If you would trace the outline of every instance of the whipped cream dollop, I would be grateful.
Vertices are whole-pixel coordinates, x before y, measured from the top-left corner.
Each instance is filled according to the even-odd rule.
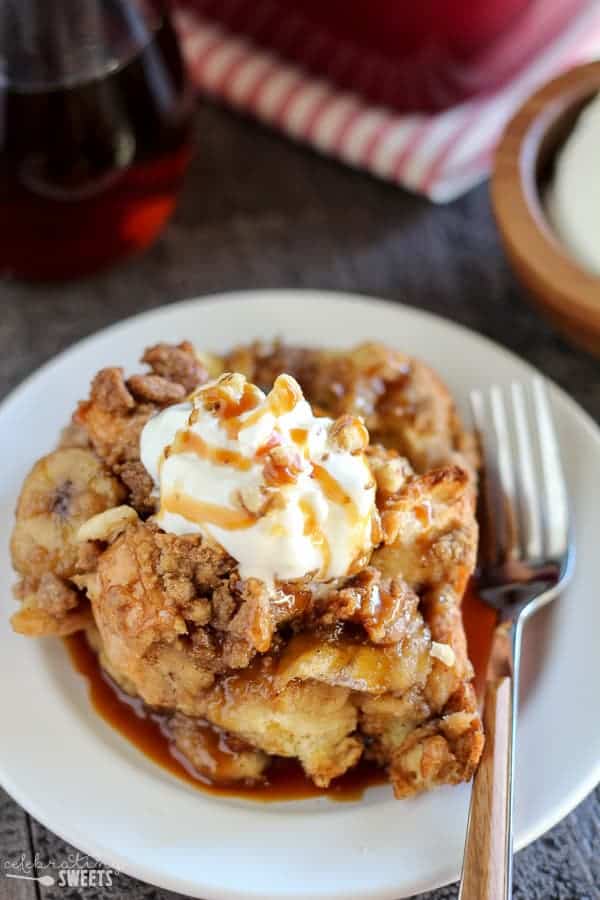
[[[365,455],[369,435],[360,419],[349,416],[336,420],[315,416],[296,381],[288,375],[279,376],[268,396],[239,374],[226,374],[196,390],[187,401],[169,407],[148,421],[141,435],[141,461],[153,479],[161,501],[155,520],[163,530],[177,534],[202,533],[214,538],[238,563],[242,578],[255,577],[267,582],[296,579],[310,573],[321,582],[350,574],[365,566],[373,546],[373,530],[376,519],[375,486]]]
[[[600,93],[583,110],[573,130],[557,158],[553,180],[547,194],[546,201],[548,216],[559,238],[580,263],[592,272],[600,275]]]

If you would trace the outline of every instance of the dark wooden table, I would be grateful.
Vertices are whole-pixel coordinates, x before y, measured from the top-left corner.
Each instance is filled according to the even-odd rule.
[[[5,394],[27,374],[74,341],[132,313],[196,295],[225,290],[287,286],[336,289],[368,293],[424,308],[469,326],[517,352],[555,380],[600,421],[600,363],[568,346],[527,304],[504,259],[491,216],[486,185],[447,207],[436,207],[385,184],[321,158],[223,110],[201,104],[197,116],[198,150],[178,213],[159,243],[145,256],[92,279],[66,286],[33,287],[6,281],[0,283],[0,393]],[[517,856],[515,897],[523,900],[600,900],[600,792],[599,788],[556,828]],[[63,859],[72,848],[41,826],[0,790],[0,899],[13,900],[128,897],[161,900],[176,896],[120,875],[111,889],[44,887],[4,878],[4,861],[39,854],[40,861]],[[426,896],[432,900],[456,897],[455,885]],[[10,728],[10,716],[5,713],[2,727]]]

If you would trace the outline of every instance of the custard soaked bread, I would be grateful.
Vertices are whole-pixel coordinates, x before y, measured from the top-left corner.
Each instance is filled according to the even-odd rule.
[[[36,464],[23,486],[12,543],[13,562],[21,577],[16,593],[23,606],[12,618],[15,629],[26,634],[65,634],[85,627],[104,667],[126,692],[139,695],[149,706],[171,712],[176,747],[197,768],[211,774],[203,744],[207,721],[225,732],[233,748],[226,778],[265,779],[272,756],[295,757],[318,786],[326,786],[365,755],[386,768],[398,797],[470,778],[481,754],[483,740],[459,607],[476,559],[477,529],[474,513],[477,459],[471,435],[464,431],[448,391],[431,370],[407,356],[375,343],[339,352],[259,344],[235,349],[226,359],[199,353],[186,343],[149,348],[143,358],[151,370],[127,379],[118,367],[99,372],[55,453]]]

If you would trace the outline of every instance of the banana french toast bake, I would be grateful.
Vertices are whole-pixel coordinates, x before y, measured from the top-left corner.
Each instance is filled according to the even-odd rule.
[[[478,531],[475,516],[477,453],[471,434],[463,428],[447,388],[425,364],[380,344],[366,343],[347,352],[261,343],[237,348],[224,357],[200,353],[187,340],[178,345],[158,344],[144,352],[145,372],[127,378],[119,367],[101,369],[62,435],[57,449],[36,463],[22,486],[11,543],[20,607],[11,620],[16,631],[28,636],[64,636],[84,629],[106,672],[124,690],[170,716],[171,740],[196,770],[211,777],[201,738],[208,724],[224,732],[233,752],[223,779],[267,780],[272,757],[294,757],[317,786],[326,786],[365,756],[385,768],[398,798],[471,778],[484,746],[461,616],[461,600],[475,564]]]

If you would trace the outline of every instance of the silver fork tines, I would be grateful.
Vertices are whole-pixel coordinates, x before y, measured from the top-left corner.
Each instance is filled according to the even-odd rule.
[[[527,424],[527,411],[525,390],[522,384],[513,382],[511,386],[512,403],[514,416],[517,455],[519,462],[519,495],[518,500],[520,517],[523,524],[523,540],[522,547],[525,558],[536,559],[542,556],[542,518],[537,498],[534,454]]]
[[[545,490],[544,494],[546,507],[546,541],[543,552],[554,559],[558,559],[566,552],[568,541],[568,501],[558,445],[553,424],[548,398],[542,379],[538,377],[533,380],[533,391],[541,457],[541,461]]]
[[[485,496],[481,506],[483,531],[488,533],[482,549],[482,561],[485,566],[501,567],[511,560],[524,561],[529,567],[559,561],[567,552],[569,540],[568,529],[568,505],[557,440],[553,425],[546,388],[541,377],[535,377],[527,388],[520,383],[512,383],[508,389],[495,385],[487,392],[473,390],[470,397],[474,423],[482,439],[485,476],[483,489]]]
[[[507,389],[494,385],[488,391],[474,390],[470,397],[474,423],[480,439],[483,458],[483,475],[479,506],[481,532],[478,577],[478,596],[498,611],[498,624],[494,636],[487,676],[484,722],[487,734],[482,761],[474,781],[459,900],[482,900],[491,897],[507,900],[511,896],[512,862],[513,765],[519,688],[519,664],[523,621],[533,612],[553,598],[565,584],[572,569],[574,554],[570,534],[567,495],[549,401],[543,379],[535,376],[528,386],[513,382]]]

